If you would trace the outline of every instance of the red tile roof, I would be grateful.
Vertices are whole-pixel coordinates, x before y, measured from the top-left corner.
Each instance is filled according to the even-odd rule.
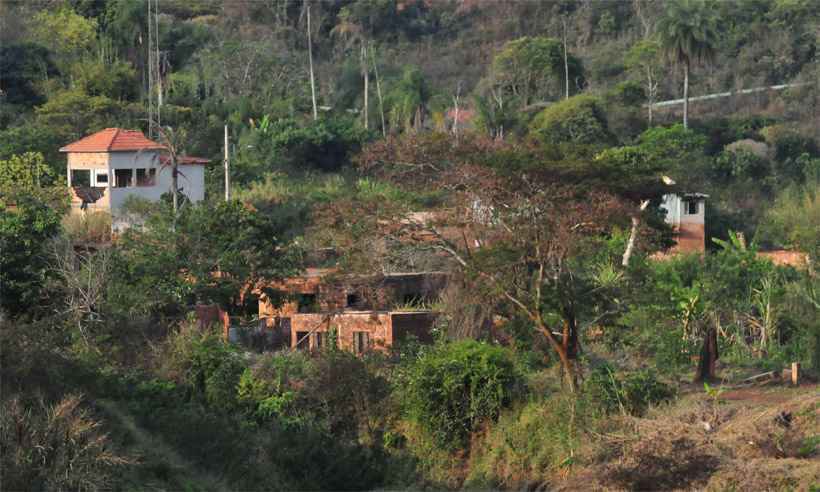
[[[141,131],[137,130],[128,130],[116,128],[107,128],[60,148],[60,152],[103,152],[136,151],[142,150],[163,149],[164,146],[145,137]]]

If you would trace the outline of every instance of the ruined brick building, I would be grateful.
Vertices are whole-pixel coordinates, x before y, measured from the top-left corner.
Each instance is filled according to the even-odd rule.
[[[382,275],[341,275],[334,269],[308,268],[303,275],[254,287],[254,293],[258,295],[259,318],[282,344],[297,349],[320,349],[335,340],[340,348],[360,353],[370,349],[384,350],[397,341],[411,335],[422,341],[429,341],[436,314],[430,307],[446,284],[447,274],[440,272],[408,273],[394,273]]]

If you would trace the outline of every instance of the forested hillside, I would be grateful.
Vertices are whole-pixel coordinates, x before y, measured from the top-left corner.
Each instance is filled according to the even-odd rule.
[[[819,4],[814,0],[0,0],[0,452],[0,488],[7,490],[101,490],[606,489],[814,490],[820,482],[820,341],[818,263],[820,257]],[[334,332],[312,351],[273,346],[260,326],[259,295],[278,307],[295,299],[265,287],[321,268],[358,280],[372,293],[389,274],[440,273],[448,282],[437,298],[407,298],[389,310],[435,314],[431,344],[412,337],[389,346],[344,351]],[[161,143],[175,174],[178,157],[206,157],[204,201],[194,201],[172,188],[156,201],[134,199],[124,204],[129,227],[112,233],[111,215],[71,208],[62,146],[105,128],[137,129]],[[705,251],[675,255],[678,235],[661,203],[671,194],[705,200]],[[234,331],[199,321],[201,306],[219,306]],[[792,367],[801,375],[798,387],[787,387]],[[223,157],[228,154],[230,187],[226,195]]]

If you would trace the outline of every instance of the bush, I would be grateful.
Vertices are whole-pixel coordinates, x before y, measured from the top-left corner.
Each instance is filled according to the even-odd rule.
[[[641,416],[652,405],[671,399],[674,395],[673,389],[656,378],[653,373],[647,370],[643,370],[621,377],[617,375],[611,366],[605,365],[593,371],[589,378],[585,382],[585,390],[588,398],[598,409],[605,413],[610,413],[618,411],[636,416]]]
[[[0,452],[3,475],[3,485],[6,490],[94,490],[110,488],[118,470],[133,464],[131,460],[118,455],[110,450],[111,442],[100,430],[101,423],[93,418],[82,408],[80,396],[67,396],[58,403],[50,405],[41,400],[33,405],[27,405],[15,398],[3,402],[0,414]]]
[[[86,214],[70,214],[65,216],[62,221],[62,226],[65,233],[74,243],[101,243],[110,241],[112,224],[110,214],[105,212],[89,212]]]
[[[240,139],[241,149],[234,169],[236,184],[251,182],[261,178],[265,172],[274,171],[301,172],[311,171],[330,172],[340,171],[350,163],[350,157],[359,150],[362,144],[369,139],[369,133],[359,127],[355,121],[343,118],[323,119],[303,126],[293,119],[272,120],[265,117]]]
[[[556,395],[548,399],[529,403],[520,408],[504,413],[472,455],[472,464],[467,480],[467,488],[485,488],[490,489],[523,490],[540,481],[557,468],[572,464],[572,455],[580,446],[581,430],[592,424],[583,402],[568,395]]]
[[[403,393],[404,408],[410,419],[414,421],[436,441],[442,446],[450,448],[463,445],[470,433],[478,428],[482,422],[496,419],[502,409],[511,403],[521,380],[508,351],[500,347],[481,343],[471,340],[465,340],[442,345],[422,356],[410,369],[399,391]]]
[[[166,343],[164,369],[167,375],[178,383],[188,387],[193,396],[202,398],[214,408],[228,410],[236,405],[236,387],[244,370],[244,365],[235,347],[226,342],[216,331],[200,331],[192,324],[184,326],[170,336]]]
[[[265,356],[243,372],[237,386],[237,396],[239,401],[254,418],[261,422],[274,418],[278,418],[279,422],[287,426],[304,423],[304,417],[294,405],[298,389],[304,386],[306,375],[312,361],[299,351],[294,353],[276,353]]]
[[[544,143],[550,144],[571,143],[587,144],[591,145],[612,142],[612,136],[608,128],[606,115],[599,99],[589,95],[579,95],[553,104],[536,115],[530,126],[530,133]]]

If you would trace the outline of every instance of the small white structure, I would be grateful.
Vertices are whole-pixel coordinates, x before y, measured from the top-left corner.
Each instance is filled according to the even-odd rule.
[[[109,128],[62,147],[59,151],[67,153],[68,184],[72,197],[72,212],[83,212],[90,210],[108,211],[112,217],[112,226],[116,230],[127,226],[122,213],[122,206],[128,197],[135,196],[157,202],[162,195],[172,191],[172,169],[166,165],[167,153],[164,146],[145,137],[141,131]],[[180,192],[192,202],[204,200],[204,166],[209,160],[195,157],[179,157],[178,162],[178,184]]]
[[[675,232],[677,244],[673,249],[678,252],[705,252],[705,203],[708,195],[697,193],[688,193],[683,195],[671,194],[664,195],[660,207],[666,210],[666,222],[672,226]]]

